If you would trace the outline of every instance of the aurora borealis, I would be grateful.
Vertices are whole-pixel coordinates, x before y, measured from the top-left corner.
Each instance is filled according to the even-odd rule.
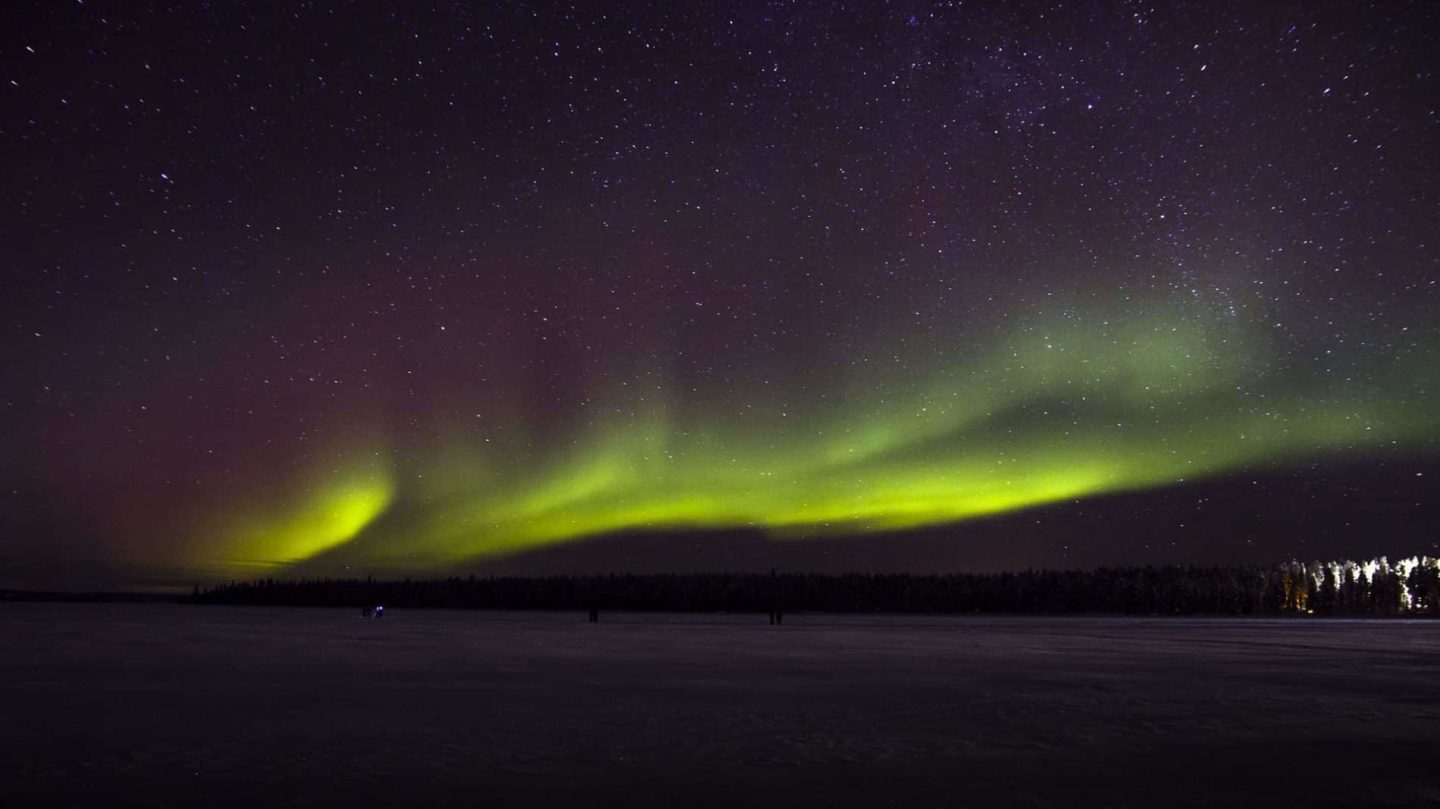
[[[1099,494],[1169,485],[1266,463],[1307,461],[1319,454],[1363,451],[1422,441],[1438,427],[1425,395],[1436,384],[1433,358],[1371,371],[1365,383],[1336,384],[1326,379],[1276,381],[1273,361],[1234,319],[1202,325],[1157,317],[1153,306],[1138,323],[1093,315],[1025,326],[1013,339],[998,338],[982,352],[961,351],[954,367],[936,368],[909,391],[901,381],[886,381],[883,400],[863,405],[848,397],[831,412],[774,404],[766,416],[733,420],[666,407],[662,387],[650,395],[662,404],[618,407],[579,427],[571,443],[544,455],[527,442],[479,448],[443,463],[422,462],[413,474],[395,475],[394,459],[377,450],[305,490],[310,497],[281,518],[240,529],[229,559],[296,562],[335,545],[349,560],[404,566],[394,549],[432,561],[457,562],[613,532],[667,528],[760,528],[782,538],[893,530],[952,522]],[[229,517],[213,526],[218,537],[232,525]],[[387,507],[400,517],[386,522]]]
[[[1364,494],[1331,538],[1361,537],[1379,502],[1433,510],[1435,493],[1365,490],[1368,469],[1430,464],[1440,435],[1435,73],[1436,11],[1420,2],[1275,9],[1217,2],[1178,9],[1130,3],[1079,9],[1037,4],[966,5],[505,8],[102,9],[34,4],[9,23],[4,55],[3,428],[0,438],[6,580],[178,582],[232,576],[458,570],[610,535],[739,531],[814,545],[954,526],[960,546],[967,522],[1230,478],[1303,472]],[[1288,559],[1303,536],[1260,537],[1263,553]],[[1055,543],[1104,545],[1106,536],[1065,536]]]

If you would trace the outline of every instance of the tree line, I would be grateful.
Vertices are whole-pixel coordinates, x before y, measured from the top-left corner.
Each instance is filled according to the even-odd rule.
[[[796,612],[1022,613],[1057,616],[1066,613],[1119,613],[1123,615],[1271,615],[1440,616],[1440,560],[1415,557],[1392,564],[1384,559],[1365,561],[1292,561],[1272,567],[1232,566],[1101,567],[1095,570],[1029,570],[1007,573],[905,574],[707,573],[521,577],[516,576],[389,580],[359,579],[262,579],[194,590],[193,601],[212,605],[448,607],[452,609],[669,610],[676,612],[763,612],[780,609]]]
[[[381,581],[373,579],[265,579],[195,589],[193,601],[204,604],[224,604],[417,608],[734,612],[799,611],[848,612],[1062,614],[1097,613],[1148,615],[1310,615],[1433,616],[1440,614],[1440,559],[1416,557],[1392,564],[1383,558],[1366,562],[1292,562],[1271,566],[1160,566],[931,575],[894,574],[704,573],[641,575],[631,574],[525,577],[459,577]]]

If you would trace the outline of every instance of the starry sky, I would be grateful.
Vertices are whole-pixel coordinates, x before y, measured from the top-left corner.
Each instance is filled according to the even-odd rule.
[[[1341,554],[1424,552],[1436,539],[1415,527],[1439,516],[1440,209],[1439,12],[1432,3],[623,3],[611,5],[112,3],[9,3],[0,15],[0,584],[160,584],[254,575],[335,575],[480,569],[527,559],[528,569],[603,568],[792,566],[928,570],[1110,562],[1278,560],[1316,546]]]

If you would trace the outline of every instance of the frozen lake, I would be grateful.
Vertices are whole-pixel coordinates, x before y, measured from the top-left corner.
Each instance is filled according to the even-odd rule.
[[[1207,619],[1040,618],[790,615],[776,628],[761,615],[652,615],[607,613],[593,626],[581,614],[394,611],[382,621],[365,621],[356,610],[0,603],[0,806],[300,806],[393,807],[410,805],[849,806],[1440,806],[1440,622]]]

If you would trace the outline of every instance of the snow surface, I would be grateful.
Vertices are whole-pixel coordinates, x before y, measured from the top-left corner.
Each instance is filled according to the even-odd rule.
[[[583,613],[391,611],[380,621],[362,619],[358,610],[0,603],[0,806],[300,806],[393,807],[408,805],[710,807],[791,806],[1440,806],[1440,621],[936,617],[789,615],[775,628],[761,615],[605,614],[592,626]]]

